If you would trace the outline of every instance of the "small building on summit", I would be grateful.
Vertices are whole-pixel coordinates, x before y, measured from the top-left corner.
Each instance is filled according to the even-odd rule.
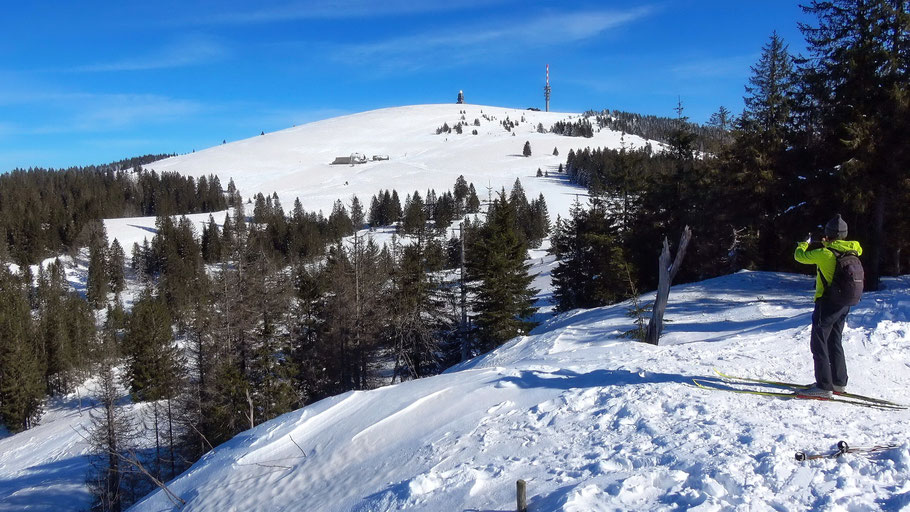
[[[464,98],[464,94],[462,90],[460,90],[457,97],[457,104],[464,104],[465,102]]]
[[[340,156],[335,158],[331,165],[345,165],[347,164],[352,165],[366,163],[367,161],[366,156],[360,153],[353,153],[349,156]]]

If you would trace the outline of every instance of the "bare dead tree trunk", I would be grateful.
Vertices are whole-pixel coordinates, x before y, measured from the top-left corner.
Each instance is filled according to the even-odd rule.
[[[873,207],[872,230],[871,236],[872,240],[871,250],[869,252],[869,265],[865,275],[865,285],[867,290],[875,291],[879,289],[882,272],[882,262],[884,255],[884,221],[886,206],[886,200],[884,187],[880,186],[877,191],[875,202]]]
[[[254,417],[254,406],[252,398],[250,394],[248,386],[245,391],[247,402],[248,400],[249,410],[248,419],[250,423],[250,429],[255,428]]]
[[[662,251],[659,258],[659,281],[656,299],[652,311],[652,316],[649,324],[645,341],[650,344],[657,345],[663,328],[663,317],[668,301],[669,289],[679,269],[685,255],[688,244],[691,238],[691,229],[686,225],[681,236],[678,249],[672,265],[670,265],[670,253],[667,238],[664,238]]]
[[[466,262],[465,249],[465,224],[463,220],[459,227],[460,241],[461,248],[460,253],[460,294],[461,322],[459,326],[459,333],[461,337],[460,344],[460,349],[461,361],[466,361],[469,357],[469,342],[467,334],[468,330],[467,311],[467,290],[465,280],[465,266]]]
[[[155,477],[159,479],[161,478],[161,458],[160,435],[159,420],[158,401],[152,402],[153,418],[155,434],[155,465],[154,467]]]
[[[174,443],[173,420],[173,414],[171,404],[171,399],[170,396],[167,400],[168,428],[169,440],[170,469],[170,478],[174,478],[176,469],[175,462],[175,448]]]
[[[171,491],[164,483],[149,472],[141,463],[136,453],[130,452],[130,456],[126,457],[118,453],[114,453],[114,455],[126,463],[132,466],[136,469],[143,475],[153,482],[153,484],[164,492],[166,497],[174,504],[178,507],[182,507],[187,502]]]

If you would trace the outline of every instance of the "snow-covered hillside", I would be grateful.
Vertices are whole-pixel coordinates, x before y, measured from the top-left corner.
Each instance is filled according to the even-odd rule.
[[[808,340],[813,282],[810,276],[750,272],[673,288],[665,335],[658,347],[627,341],[620,333],[633,327],[625,305],[549,316],[553,259],[541,250],[530,253],[544,323],[531,334],[439,376],[370,391],[344,394],[272,420],[215,449],[170,485],[188,504],[185,510],[324,510],[328,511],[443,510],[513,510],[515,479],[527,479],[532,511],[702,508],[700,509],[789,510],[822,509],[893,510],[910,505],[910,413],[831,403],[780,400],[697,389],[691,378],[714,379],[714,367],[736,374],[808,382],[812,379]],[[217,173],[225,186],[232,177],[244,197],[277,192],[286,211],[298,196],[307,210],[329,211],[336,198],[348,203],[355,193],[365,204],[381,188],[401,193],[449,190],[462,173],[482,198],[520,178],[529,198],[544,193],[552,221],[585,192],[554,173],[571,148],[620,146],[620,133],[603,131],[588,139],[536,133],[536,128],[573,116],[475,105],[426,105],[385,109],[317,122],[156,162],[146,167],[194,175]],[[90,381],[75,394],[49,402],[40,426],[13,436],[0,432],[0,510],[77,510],[86,508],[90,499],[84,485],[88,448],[82,436],[89,421],[92,389]],[[886,291],[867,294],[848,320],[846,346],[851,390],[907,403],[910,380],[910,278],[885,280]],[[850,456],[840,461],[795,462],[793,452],[830,449],[841,438],[854,445],[892,442],[902,446],[873,458]],[[109,240],[117,238],[126,250],[154,234],[155,218],[106,219]],[[355,153],[388,155],[391,159],[352,166],[329,164],[335,157]],[[77,257],[66,273],[73,288],[84,290],[86,261]],[[172,510],[174,505],[160,493],[135,506],[137,510]],[[436,127],[458,123],[465,109],[466,133],[435,135]],[[520,122],[513,135],[498,124],[505,119]],[[624,143],[640,147],[646,142],[628,134]],[[532,144],[532,157],[520,157],[525,140]],[[135,284],[124,297],[128,308]],[[538,168],[551,176],[535,177]]]
[[[439,192],[451,189],[460,174],[473,183],[482,199],[486,199],[488,186],[495,193],[503,187],[509,192],[516,178],[520,178],[529,198],[545,193],[551,215],[565,214],[576,195],[586,193],[584,189],[570,186],[555,173],[559,163],[564,163],[570,149],[578,150],[587,146],[620,148],[621,133],[608,130],[597,132],[593,138],[569,137],[537,132],[538,123],[548,130],[557,121],[578,118],[579,114],[540,112],[479,105],[438,104],[387,108],[315,122],[159,161],[145,167],[159,171],[174,171],[193,176],[217,174],[225,187],[231,177],[245,199],[259,192],[266,194],[277,193],[285,209],[289,210],[298,196],[307,211],[323,210],[327,216],[335,200],[342,199],[347,205],[354,194],[368,206],[371,197],[381,189],[396,188],[402,197],[416,190],[423,194],[431,188]],[[360,165],[330,165],[337,156],[349,156],[353,153],[388,156],[389,160],[373,161]],[[437,129],[447,123],[451,127],[463,119],[468,124],[462,133],[435,134]],[[634,135],[625,135],[626,147],[641,147],[648,142]],[[525,141],[531,142],[532,156],[523,158],[522,151]],[[519,125],[507,132],[500,123],[508,119]],[[538,169],[550,172],[550,178],[535,178]]]
[[[745,272],[673,289],[663,345],[655,347],[626,340],[619,334],[630,327],[625,305],[564,313],[494,352],[438,376],[370,391],[346,393],[269,421],[218,447],[169,485],[187,504],[183,510],[357,511],[416,510],[514,510],[515,480],[527,480],[532,511],[665,510],[696,507],[700,510],[897,510],[910,505],[910,413],[815,401],[796,401],[697,389],[691,379],[715,380],[714,367],[745,376],[807,382],[813,379],[808,345],[812,280],[806,276]],[[886,280],[887,291],[867,294],[851,315],[844,338],[853,391],[907,402],[910,360],[907,348],[910,325],[910,279]],[[794,451],[826,451],[842,438],[854,446],[895,442],[899,447],[871,457],[848,455],[839,460],[796,462]],[[160,491],[134,507],[140,512],[176,509]]]

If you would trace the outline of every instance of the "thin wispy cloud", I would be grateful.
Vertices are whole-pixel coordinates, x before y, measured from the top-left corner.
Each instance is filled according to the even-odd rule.
[[[46,122],[25,127],[9,127],[11,133],[22,135],[44,135],[51,134],[97,132],[151,124],[170,122],[205,111],[207,107],[199,102],[153,94],[104,94],[47,90],[25,91],[0,91],[0,105],[32,105]]]
[[[314,19],[334,19],[367,18],[423,14],[439,12],[463,10],[505,3],[509,0],[464,0],[455,2],[444,0],[392,0],[380,2],[373,0],[313,0],[305,1],[287,2],[278,6],[264,7],[252,9],[212,13],[212,15],[181,20],[180,24],[223,24],[228,25],[259,24]]]
[[[21,131],[21,128],[17,126],[12,123],[4,122],[0,122],[0,139],[12,134],[15,134]]]
[[[476,26],[465,26],[449,29],[442,33],[428,32],[366,44],[344,46],[335,51],[335,58],[352,64],[373,63],[388,69],[405,68],[417,69],[426,66],[456,65],[473,60],[476,56],[506,55],[532,48],[538,48],[576,43],[599,36],[612,29],[632,23],[648,16],[653,12],[653,8],[647,6],[623,11],[589,11],[560,14],[546,14],[522,21],[510,20]]]
[[[353,113],[349,110],[328,107],[307,109],[308,108],[295,108],[291,107],[285,108],[263,107],[247,118],[237,119],[232,122],[239,126],[256,126],[286,128],[315,121]]]
[[[117,94],[96,96],[94,103],[84,110],[82,120],[76,127],[87,130],[101,128],[108,129],[135,125],[139,123],[152,123],[169,122],[198,113],[203,110],[203,106],[195,101],[173,98],[165,96],[145,94]]]
[[[70,71],[83,72],[99,72],[140,71],[184,67],[210,63],[220,60],[226,57],[228,53],[227,48],[221,43],[208,38],[196,37],[187,38],[171,43],[155,52],[108,62],[100,62],[75,67]]]
[[[694,60],[689,62],[672,67],[671,70],[676,76],[686,79],[702,78],[735,77],[746,75],[750,72],[750,68],[756,61],[757,55],[739,55],[734,56]]]

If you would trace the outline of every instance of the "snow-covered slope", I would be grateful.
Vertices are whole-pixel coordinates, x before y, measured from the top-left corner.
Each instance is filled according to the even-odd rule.
[[[910,411],[884,411],[832,403],[794,402],[700,390],[690,385],[692,377],[712,378],[714,366],[732,373],[808,382],[812,379],[808,340],[812,277],[764,273],[743,273],[715,280],[673,288],[665,335],[659,348],[631,342],[619,335],[632,327],[624,305],[560,315],[496,351],[437,377],[332,398],[268,422],[217,448],[171,484],[192,510],[514,510],[514,480],[527,479],[532,510],[700,509],[789,510],[821,509],[894,510],[910,505],[910,448],[906,442]],[[244,197],[276,191],[287,211],[298,196],[307,210],[329,211],[333,201],[357,195],[365,204],[381,188],[401,193],[449,190],[462,173],[482,197],[520,178],[529,198],[544,193],[552,219],[567,212],[572,201],[586,190],[570,185],[553,172],[571,149],[620,145],[620,133],[603,131],[590,140],[535,133],[537,128],[572,116],[474,105],[427,105],[379,110],[313,123],[152,163],[149,168],[195,175],[217,173],[225,186],[232,177]],[[85,510],[89,497],[84,485],[87,446],[78,433],[89,423],[90,383],[75,395],[49,402],[40,426],[12,437],[0,432],[0,510]],[[907,403],[910,378],[910,279],[886,280],[887,291],[868,294],[850,316],[846,340],[851,389]],[[841,438],[853,444],[898,443],[901,447],[871,459],[861,457],[797,464],[792,452],[828,449]],[[126,250],[154,233],[154,218],[107,219],[108,239],[117,238]],[[547,302],[553,258],[533,252],[540,306]],[[335,156],[389,154],[390,160],[349,167],[328,165]],[[137,505],[136,510],[170,510],[174,506],[160,493]],[[468,126],[465,134],[435,135],[437,126],[459,122],[463,109]],[[67,272],[74,288],[84,287],[85,261]],[[514,137],[498,123],[506,118],[520,122]],[[519,157],[525,140],[531,143],[533,156]],[[645,141],[626,135],[625,144],[640,147]],[[482,121],[476,136],[470,134],[475,117]],[[550,172],[550,177],[535,178],[537,168]]]
[[[100,416],[100,407],[93,397],[97,391],[95,379],[90,379],[68,396],[48,399],[40,424],[28,430],[9,437],[0,435],[0,511],[37,511],[88,510],[92,498],[85,482],[91,468],[89,434],[94,416]],[[136,423],[148,419],[143,416],[147,404],[131,404],[124,390],[122,405]],[[136,439],[142,448],[148,440]]]
[[[551,319],[531,334],[439,376],[365,392],[347,393],[271,420],[217,448],[169,485],[187,504],[183,510],[357,511],[416,510],[514,510],[515,480],[527,480],[531,507],[534,511],[667,510],[696,507],[700,510],[896,510],[910,505],[910,411],[888,411],[835,403],[786,400],[697,389],[692,378],[714,379],[714,367],[738,374],[807,382],[813,378],[808,343],[812,280],[806,276],[747,272],[673,289],[662,346],[651,346],[625,340],[620,333],[630,328],[625,305],[570,312]],[[910,361],[907,345],[910,328],[910,279],[886,280],[887,291],[867,294],[851,315],[844,338],[853,391],[907,402]],[[901,446],[874,457],[851,455],[841,459],[797,463],[793,452],[829,450],[841,438],[854,446],[892,442]],[[176,509],[160,491],[134,507],[138,512]]]
[[[607,130],[597,132],[593,138],[566,137],[537,131],[538,123],[548,130],[555,121],[577,118],[578,114],[552,113],[474,105],[439,104],[387,108],[315,122],[159,161],[145,167],[159,171],[174,171],[193,176],[217,174],[225,188],[232,177],[245,199],[259,192],[266,194],[277,193],[285,209],[289,210],[298,196],[307,211],[323,210],[327,216],[335,200],[342,199],[347,205],[354,194],[368,206],[370,198],[381,189],[396,188],[402,197],[416,190],[423,194],[432,188],[439,192],[450,190],[460,174],[474,184],[481,199],[486,199],[488,186],[495,193],[503,187],[509,192],[516,178],[520,178],[530,199],[544,191],[552,217],[566,212],[577,194],[584,194],[585,190],[570,186],[554,172],[571,149],[590,147],[620,147],[620,133]],[[348,156],[356,152],[368,156],[387,155],[390,159],[353,166],[330,164],[336,156]],[[452,127],[462,119],[468,123],[463,133],[435,134],[436,130],[445,123]],[[642,147],[647,141],[632,135],[625,135],[626,146]],[[507,118],[519,124],[509,132],[499,123]],[[532,156],[523,158],[522,151],[525,141],[531,142]],[[538,168],[551,174],[550,178],[535,178]],[[476,118],[481,126],[473,126]]]

